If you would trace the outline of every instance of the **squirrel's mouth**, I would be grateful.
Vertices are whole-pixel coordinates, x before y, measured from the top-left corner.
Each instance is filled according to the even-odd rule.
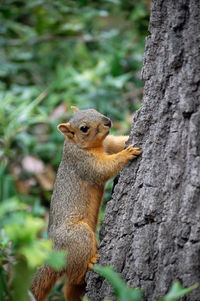
[[[106,137],[108,135],[110,131],[108,130],[105,134]]]
[[[105,126],[110,128],[112,124],[111,120],[108,120],[105,124],[104,122],[104,126]]]
[[[110,128],[111,128],[112,124],[112,123],[110,119],[106,117],[103,118],[104,124],[104,126]]]

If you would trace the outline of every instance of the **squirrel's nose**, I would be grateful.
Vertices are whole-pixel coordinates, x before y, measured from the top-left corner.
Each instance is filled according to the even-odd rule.
[[[112,124],[110,119],[106,118],[104,120],[104,125],[110,127],[111,127],[111,123]]]

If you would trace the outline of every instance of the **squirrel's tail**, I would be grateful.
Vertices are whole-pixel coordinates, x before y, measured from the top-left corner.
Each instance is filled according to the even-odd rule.
[[[32,284],[32,292],[35,297],[37,301],[44,301],[46,297],[49,293],[54,284],[58,278],[59,277],[60,277],[62,273],[61,272],[57,272],[54,270],[49,266],[45,265],[40,268],[35,277]]]
[[[86,283],[85,285],[85,283],[81,284],[75,284],[67,283],[64,289],[65,289],[64,294],[67,301],[80,301],[80,298],[84,296],[85,292]]]

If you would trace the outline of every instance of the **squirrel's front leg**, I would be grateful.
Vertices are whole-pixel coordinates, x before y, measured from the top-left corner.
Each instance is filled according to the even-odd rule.
[[[127,141],[129,137],[130,136],[119,136],[109,135],[104,139],[103,143],[103,147],[106,154],[115,154],[123,150]]]
[[[130,160],[134,159],[143,152],[138,148],[140,147],[134,147],[132,144],[125,149],[116,154],[111,155],[107,155],[105,154],[100,156],[96,159],[99,161],[98,168],[100,171],[101,169],[101,175],[105,175],[105,179],[106,181],[110,178],[111,178],[117,173],[118,173],[121,168]]]

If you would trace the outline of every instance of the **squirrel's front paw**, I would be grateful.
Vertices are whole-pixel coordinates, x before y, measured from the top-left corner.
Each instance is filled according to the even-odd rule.
[[[142,153],[142,152],[139,147],[135,147],[132,145],[129,146],[123,151],[127,153],[126,154],[129,160],[134,159],[139,155]]]

